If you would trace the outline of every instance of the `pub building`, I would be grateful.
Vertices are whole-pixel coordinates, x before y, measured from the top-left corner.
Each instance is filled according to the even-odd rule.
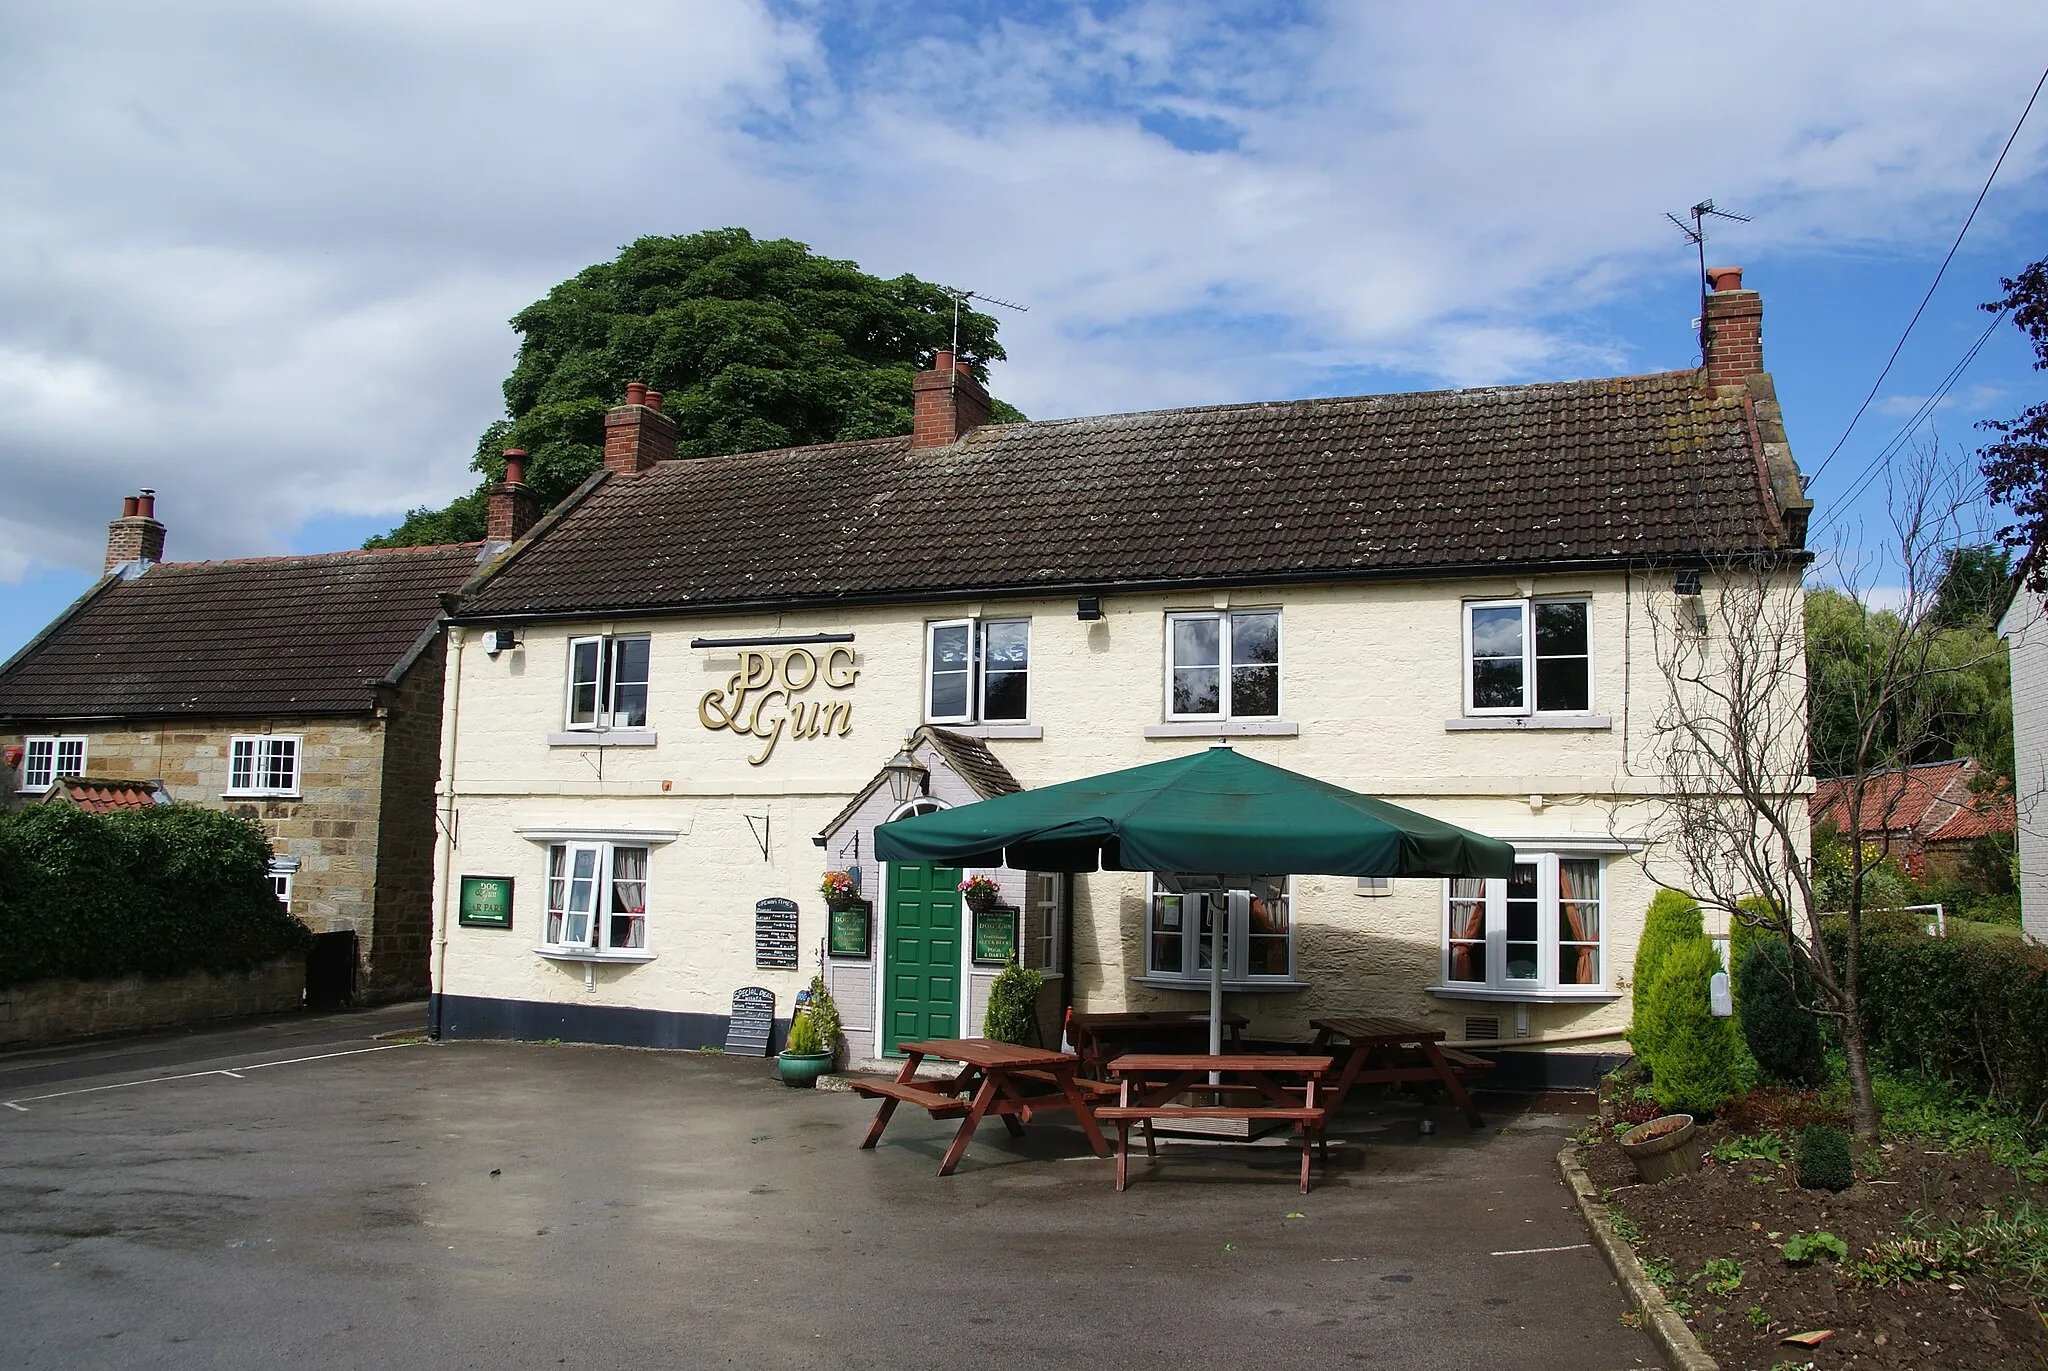
[[[1311,1017],[1376,1012],[1443,1028],[1450,1042],[1504,1048],[1499,1081],[1585,1085],[1621,1055],[1635,942],[1655,886],[1642,867],[1661,782],[1639,766],[1664,690],[1645,610],[1736,559],[1787,553],[1780,593],[1796,596],[1808,510],[1759,349],[1761,305],[1734,270],[1716,273],[1705,367],[1648,375],[1473,390],[1288,401],[994,425],[982,385],[945,351],[916,378],[912,435],[683,460],[659,395],[636,383],[608,414],[604,469],[536,524],[516,458],[492,494],[492,537],[508,544],[451,603],[442,745],[432,1021],[439,1034],[691,1048],[724,1043],[738,989],[767,989],[778,1026],[822,965],[856,1060],[888,1056],[901,1041],[974,1034],[1006,957],[1045,973],[1040,1031],[1057,1045],[1063,1010],[1203,1009],[1218,929],[1227,1001],[1254,1040],[1306,1041]],[[1294,874],[1275,899],[1171,894],[1146,873],[975,872],[875,861],[874,828],[889,820],[1222,745],[1509,841],[1520,856],[1509,880],[1367,880]],[[965,910],[958,884],[979,874],[1001,887],[995,912]],[[829,910],[820,884],[845,871],[858,896]]]

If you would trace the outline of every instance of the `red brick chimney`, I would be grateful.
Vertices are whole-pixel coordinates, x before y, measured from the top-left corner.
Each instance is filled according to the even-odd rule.
[[[1761,330],[1762,306],[1758,292],[1742,288],[1742,267],[1709,268],[1708,276],[1713,290],[1705,297],[1704,352],[1708,383],[1711,387],[1744,385],[1750,377],[1762,373]]]
[[[492,542],[513,542],[524,536],[537,519],[537,499],[525,482],[528,454],[522,449],[509,449],[504,452],[506,463],[506,477],[489,488],[487,499],[487,521],[486,540]]]
[[[139,570],[162,560],[165,546],[166,526],[154,517],[154,491],[146,488],[135,496],[124,497],[121,516],[110,523],[104,570],[108,572],[125,563],[140,563]]]
[[[675,421],[661,412],[662,393],[650,390],[644,383],[635,381],[627,384],[625,403],[608,410],[605,422],[604,467],[620,475],[632,475],[645,471],[656,462],[675,458],[678,431]]]
[[[988,394],[974,377],[964,361],[957,361],[950,351],[940,350],[935,356],[933,368],[916,374],[913,384],[914,418],[911,448],[951,445],[989,420],[991,406]]]

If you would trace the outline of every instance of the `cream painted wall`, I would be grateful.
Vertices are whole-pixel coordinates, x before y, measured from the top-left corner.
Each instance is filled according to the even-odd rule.
[[[824,929],[817,879],[832,861],[810,841],[922,721],[925,621],[969,615],[1031,618],[1031,738],[992,738],[988,745],[1027,787],[1166,758],[1211,745],[1208,737],[1146,738],[1163,717],[1165,612],[1177,609],[1282,608],[1282,719],[1299,727],[1297,737],[1231,737],[1244,753],[1332,780],[1507,839],[1608,840],[1613,802],[1655,802],[1656,778],[1634,774],[1645,741],[1645,693],[1658,686],[1648,635],[1619,575],[1564,576],[1106,596],[1102,621],[1077,621],[1072,597],[524,627],[521,647],[489,659],[462,630],[452,634],[442,787],[460,846],[444,849],[445,969],[437,987],[453,995],[602,1003],[723,1015],[737,985],[769,985],[783,1008],[810,975],[754,969],[753,902],[783,894],[803,906],[800,945],[814,948]],[[1514,1034],[1513,1005],[1434,999],[1423,990],[1439,978],[1443,883],[1405,880],[1386,898],[1360,898],[1352,881],[1306,877],[1297,882],[1298,970],[1308,992],[1232,996],[1260,1032],[1300,1032],[1313,1013],[1369,1010],[1432,1018],[1460,1039],[1467,1015],[1499,1016],[1504,1037]],[[1608,726],[1576,729],[1447,730],[1462,713],[1462,600],[1529,595],[1592,594],[1595,712]],[[543,848],[518,832],[541,827],[674,829],[680,836],[652,853],[649,889],[650,964],[595,967],[549,963],[533,952],[544,920]],[[740,670],[737,649],[691,649],[691,638],[853,632],[859,680],[844,692],[813,683],[800,700],[845,699],[853,705],[845,736],[781,739],[761,766],[747,762],[763,743],[703,724],[698,703]],[[549,746],[548,734],[562,731],[568,638],[594,632],[651,634],[650,747]],[[1078,1003],[1096,1008],[1195,1003],[1191,995],[1136,986],[1144,877],[1107,874],[1077,879],[1072,925]],[[1625,855],[1607,860],[1608,987],[1621,990],[1651,886]],[[513,932],[462,929],[447,912],[448,878],[464,873],[517,876]],[[1617,1027],[1627,1021],[1626,998],[1610,1004],[1531,1005],[1531,1034]],[[770,829],[765,859],[745,816]],[[880,881],[866,862],[880,918]]]

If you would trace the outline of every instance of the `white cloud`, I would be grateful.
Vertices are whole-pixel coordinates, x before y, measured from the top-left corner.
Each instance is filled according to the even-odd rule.
[[[1990,3],[1722,7],[1705,26],[1694,12],[1625,4],[1332,6],[1280,25],[1205,6],[1159,3],[978,23],[926,7],[486,3],[102,3],[0,10],[0,456],[0,581],[43,563],[95,567],[103,523],[124,490],[156,485],[180,557],[271,551],[295,522],[324,513],[388,514],[457,493],[515,346],[504,319],[555,282],[637,236],[739,223],[863,263],[1025,300],[1032,312],[1002,319],[1011,357],[997,390],[1035,415],[1083,413],[1403,384],[1464,384],[1686,364],[1692,347],[1682,318],[1652,347],[1584,330],[1585,311],[1685,276],[1662,212],[1710,194],[1759,218],[1730,239],[1744,257],[1788,248],[1917,251],[1952,234],[2048,39],[2048,12]],[[1985,222],[2037,202],[2042,139],[2032,132],[2016,148]]]

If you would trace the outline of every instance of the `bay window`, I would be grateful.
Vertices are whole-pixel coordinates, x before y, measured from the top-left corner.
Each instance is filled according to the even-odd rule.
[[[570,639],[566,727],[572,730],[601,730],[617,728],[643,728],[647,725],[650,672],[650,639],[645,636],[620,637],[598,636]]]
[[[1278,610],[1181,612],[1167,614],[1167,716],[1169,720],[1221,720],[1278,717],[1280,710],[1280,614]]]
[[[253,735],[230,737],[230,774],[227,792],[230,796],[297,797],[300,786],[301,738],[295,735]]]
[[[1029,718],[1029,619],[957,619],[927,624],[927,671],[925,713],[928,722],[945,723],[1021,722]]]
[[[548,848],[547,911],[544,936],[545,950],[635,953],[648,947],[647,910],[648,847],[596,842],[554,844]]]
[[[1584,714],[1592,710],[1589,598],[1471,601],[1464,605],[1465,668],[1465,711],[1469,715]]]
[[[1445,883],[1443,942],[1443,991],[1469,988],[1503,992],[1599,992],[1605,985],[1603,870],[1599,858],[1524,853],[1507,879],[1452,878]]]
[[[21,775],[22,792],[37,793],[50,790],[58,779],[84,775],[87,739],[82,736],[30,736],[25,738]]]
[[[1210,982],[1216,927],[1223,927],[1224,981],[1234,983],[1294,980],[1295,945],[1290,892],[1269,897],[1234,891],[1181,895],[1153,886],[1149,902],[1145,972],[1148,980],[1184,980],[1197,987]]]

